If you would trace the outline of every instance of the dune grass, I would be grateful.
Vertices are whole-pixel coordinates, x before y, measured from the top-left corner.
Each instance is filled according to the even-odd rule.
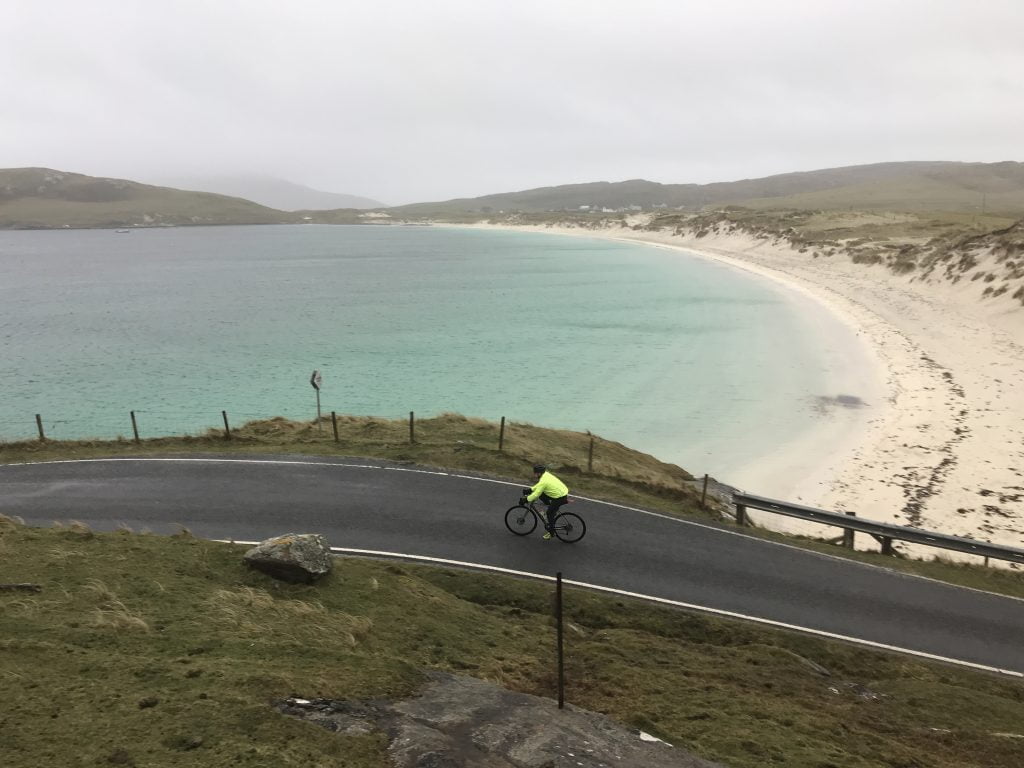
[[[555,692],[551,585],[463,571],[345,558],[317,585],[284,585],[242,565],[244,547],[175,536],[93,532],[83,526],[38,529],[0,518],[1,581],[39,583],[40,593],[0,592],[0,694],[4,703],[0,763],[6,768],[106,765],[169,766],[342,766],[382,768],[388,765],[383,734],[341,735],[280,715],[270,703],[292,695],[349,699],[406,697],[423,683],[423,670],[437,668],[478,677],[514,690],[548,696]],[[573,589],[566,590],[567,702],[604,713],[727,766],[993,768],[1024,764],[1024,686],[1021,682]]]

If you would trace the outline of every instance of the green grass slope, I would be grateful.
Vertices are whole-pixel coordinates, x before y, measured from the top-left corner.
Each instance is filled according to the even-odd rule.
[[[763,178],[705,184],[662,184],[643,180],[567,185],[431,203],[422,203],[388,209],[394,216],[457,216],[469,213],[576,211],[583,205],[595,209],[639,206],[647,210],[657,206],[696,208],[727,205],[783,208],[977,212],[984,210],[1020,215],[1024,210],[1024,164],[1016,162],[986,163],[927,162],[902,162],[873,164],[776,175]]]
[[[344,558],[318,585],[283,585],[242,565],[243,546],[125,532],[97,534],[79,525],[34,530],[0,517],[0,581],[39,584],[40,592],[0,591],[0,695],[3,701],[0,763],[6,768],[112,765],[155,766],[340,766],[382,768],[388,764],[383,734],[341,735],[280,715],[270,703],[293,695],[347,699],[405,697],[418,690],[424,669],[441,669],[481,678],[517,691],[552,696],[555,680],[550,586],[490,575]],[[736,768],[775,765],[793,768],[1002,768],[1024,764],[1024,687],[1020,682],[575,590],[566,590],[566,700],[653,733],[682,747]]]
[[[1024,185],[1008,187],[995,177],[978,184],[969,183],[965,180],[924,175],[879,182],[848,185],[831,189],[806,192],[783,196],[752,198],[734,203],[752,208],[776,208],[837,210],[852,209],[874,211],[905,211],[924,212],[941,211],[1017,215],[1024,211]]]
[[[276,211],[239,198],[146,185],[126,180],[100,178],[39,168],[0,170],[0,229],[103,228],[148,226],[288,223],[300,220],[293,214]]]
[[[1018,218],[1024,211],[1024,163],[903,162],[874,164],[776,175],[763,178],[705,184],[663,184],[640,179],[565,185],[387,208],[392,221],[433,218],[462,222],[497,212],[543,213],[549,211],[578,211],[585,205],[592,212],[607,209],[703,208],[732,205],[760,208],[841,209],[991,213]],[[292,223],[304,222],[348,224],[370,222],[355,209],[285,212],[263,207],[247,200],[208,193],[186,191],[39,168],[0,169],[0,228],[122,227],[172,225]]]

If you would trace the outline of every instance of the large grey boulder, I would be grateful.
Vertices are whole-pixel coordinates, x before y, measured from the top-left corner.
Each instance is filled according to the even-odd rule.
[[[244,560],[250,566],[275,578],[292,583],[311,583],[328,573],[332,566],[330,551],[323,536],[318,534],[298,534],[291,533],[265,540],[245,553]]]
[[[418,696],[403,700],[340,700],[292,698],[274,703],[280,712],[312,722],[332,731],[345,734],[385,733],[392,762],[397,768],[723,768],[721,764],[704,760],[686,751],[624,726],[603,715],[569,705],[560,710],[552,699],[508,691],[485,681],[435,670],[427,673],[428,683]]]

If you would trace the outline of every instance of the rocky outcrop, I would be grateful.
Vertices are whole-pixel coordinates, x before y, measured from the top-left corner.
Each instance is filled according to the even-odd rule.
[[[428,686],[415,698],[397,701],[363,701],[292,698],[275,704],[282,713],[308,720],[335,732],[350,733],[386,732],[390,757],[397,768],[650,768],[722,768],[717,764],[702,760],[664,742],[625,727],[607,717],[568,705],[560,711],[551,699],[512,692],[477,679],[432,670]]]
[[[265,540],[245,553],[244,561],[250,566],[275,578],[292,583],[310,583],[324,576],[331,570],[332,564],[330,552],[324,537],[318,534],[289,534]]]

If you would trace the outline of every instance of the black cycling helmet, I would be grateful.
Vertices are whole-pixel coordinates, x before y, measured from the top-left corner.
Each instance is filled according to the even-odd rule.
[[[546,465],[541,464],[537,464],[533,466],[533,472],[536,474],[543,474],[547,469]]]

